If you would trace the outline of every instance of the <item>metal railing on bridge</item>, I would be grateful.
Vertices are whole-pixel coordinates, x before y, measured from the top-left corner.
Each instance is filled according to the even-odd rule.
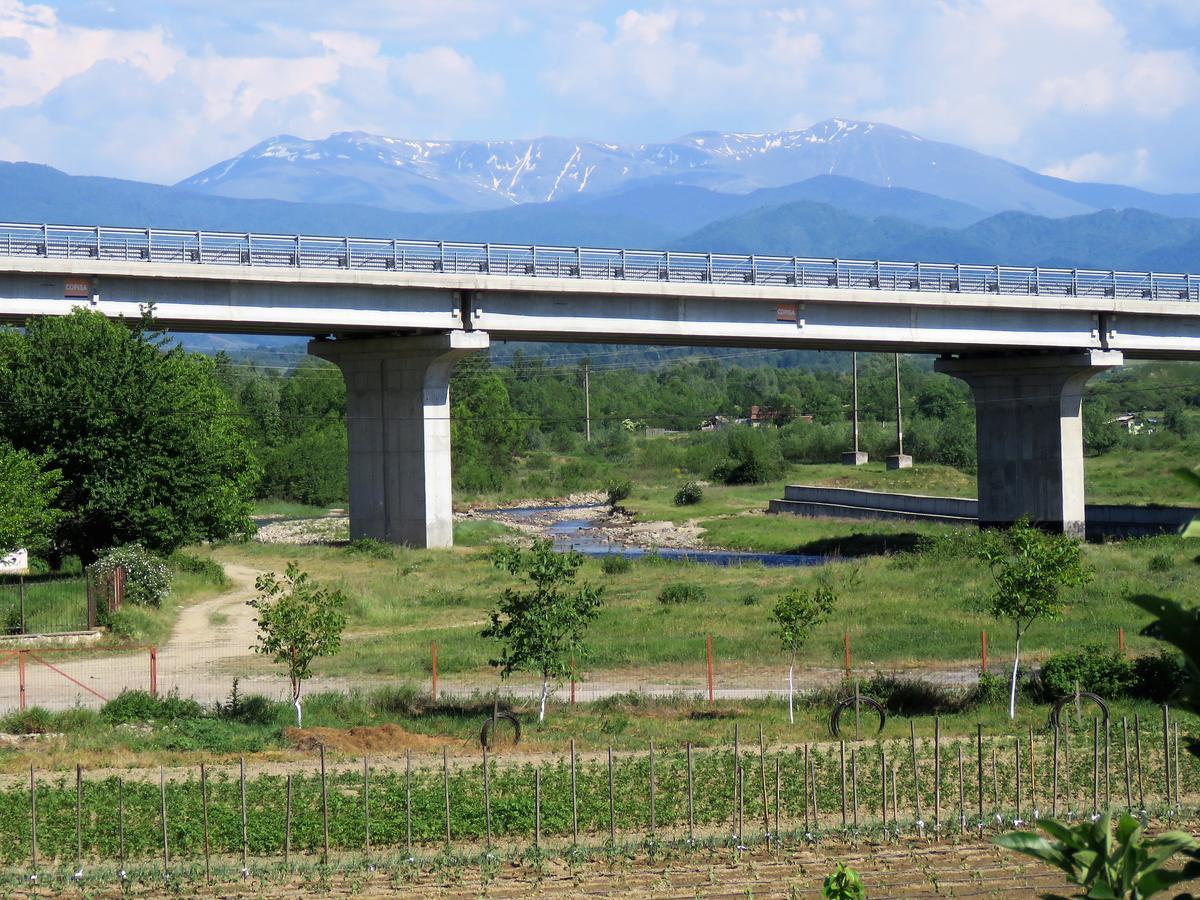
[[[684,283],[795,286],[835,289],[925,291],[945,293],[1181,300],[1200,301],[1200,275],[1103,270],[855,260],[481,243],[170,230],[0,223],[0,256],[142,261],[146,263],[183,263],[239,267],[335,269]]]

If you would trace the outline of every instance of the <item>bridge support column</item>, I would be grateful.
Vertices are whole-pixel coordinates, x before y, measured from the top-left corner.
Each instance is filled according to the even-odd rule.
[[[450,547],[453,543],[449,402],[449,380],[454,364],[465,355],[489,347],[487,333],[456,331],[440,334],[400,337],[370,337],[312,341],[308,351],[339,366],[346,382],[349,465],[349,503],[351,539],[367,538],[425,548]]]
[[[1097,373],[1123,363],[1121,352],[1091,350],[1072,353],[938,359],[934,369],[966,381],[973,390],[976,410],[979,526],[1004,526],[1024,517],[1044,528],[1084,537],[1085,501],[1081,404],[1085,382]]]

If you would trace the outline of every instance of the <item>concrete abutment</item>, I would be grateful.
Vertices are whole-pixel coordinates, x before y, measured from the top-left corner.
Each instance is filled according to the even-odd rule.
[[[453,546],[449,381],[454,364],[464,356],[487,348],[490,342],[485,332],[452,331],[437,334],[316,340],[309,343],[308,352],[340,367],[346,384],[350,531],[351,539],[366,538],[424,548],[440,548]]]
[[[1046,529],[1083,537],[1085,524],[1085,498],[1083,456],[1082,401],[1084,386],[1093,375],[1124,363],[1120,351],[1089,350],[1069,353],[943,358],[936,361],[934,369],[969,383],[974,396],[977,432],[979,523],[984,527],[1010,524],[1024,517]]]

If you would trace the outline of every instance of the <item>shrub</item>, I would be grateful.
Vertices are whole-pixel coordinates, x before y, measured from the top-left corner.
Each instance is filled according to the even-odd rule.
[[[1136,696],[1158,703],[1164,702],[1189,682],[1189,676],[1182,655],[1163,649],[1157,653],[1140,656],[1132,661],[1133,677],[1132,693]]]
[[[699,503],[703,498],[703,491],[700,485],[694,481],[688,481],[682,485],[674,495],[674,504],[678,506],[693,505]]]
[[[213,559],[195,556],[179,551],[174,551],[166,560],[168,566],[176,572],[197,575],[208,581],[218,585],[225,585],[227,580],[223,567]]]
[[[657,599],[660,604],[667,605],[675,605],[687,603],[704,601],[707,596],[705,589],[699,585],[681,582],[675,582],[665,586],[658,594]]]
[[[623,574],[629,571],[632,567],[632,562],[628,557],[618,554],[608,554],[601,559],[601,568],[605,575],[614,575]]]
[[[1135,684],[1134,664],[1115,651],[1108,650],[1101,644],[1088,644],[1079,650],[1052,656],[1042,665],[1040,679],[1042,692],[1047,700],[1074,692],[1077,683],[1081,690],[1095,693],[1107,698],[1114,698],[1127,695]]]
[[[981,673],[979,681],[968,690],[964,699],[964,704],[969,707],[980,706],[994,706],[1006,702],[1008,698],[1008,686],[1005,679],[989,673]]]
[[[352,555],[356,555],[374,559],[389,560],[395,558],[395,548],[390,544],[368,537],[352,540],[345,548],[345,552]]]
[[[88,568],[97,577],[109,578],[118,567],[125,570],[125,602],[135,605],[159,607],[170,592],[170,580],[167,567],[163,560],[135,543],[110,549]]]
[[[714,468],[712,477],[730,485],[758,484],[772,480],[782,472],[783,462],[777,437],[765,430],[745,427],[738,427],[729,430],[727,457]]]
[[[171,722],[202,718],[205,712],[200,704],[193,700],[180,698],[176,692],[163,696],[156,697],[145,691],[137,690],[124,690],[116,697],[105,704],[100,713],[101,720],[111,724],[139,722]]]
[[[878,673],[861,685],[861,692],[878,700],[885,706],[890,714],[908,717],[919,715],[931,715],[956,711],[961,705],[958,698],[946,687],[925,680]]]
[[[614,506],[628,497],[632,489],[632,483],[627,479],[613,479],[608,482],[606,489],[607,501],[610,506]]]
[[[1151,557],[1148,564],[1149,572],[1158,573],[1169,571],[1173,566],[1173,560],[1171,556],[1162,552]]]

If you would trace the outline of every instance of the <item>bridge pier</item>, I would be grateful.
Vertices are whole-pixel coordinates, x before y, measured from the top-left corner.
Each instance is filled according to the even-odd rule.
[[[438,334],[317,340],[310,342],[307,351],[340,367],[346,383],[349,463],[350,539],[367,538],[425,548],[451,547],[454,542],[451,481],[449,380],[454,364],[466,354],[488,348],[488,335],[483,332],[452,331]]]
[[[973,390],[976,411],[979,523],[981,527],[1008,525],[1024,516],[1044,528],[1084,537],[1085,501],[1081,404],[1084,386],[1093,375],[1123,363],[1121,352],[1089,350],[1069,353],[950,358],[937,359],[934,370],[965,380]]]

